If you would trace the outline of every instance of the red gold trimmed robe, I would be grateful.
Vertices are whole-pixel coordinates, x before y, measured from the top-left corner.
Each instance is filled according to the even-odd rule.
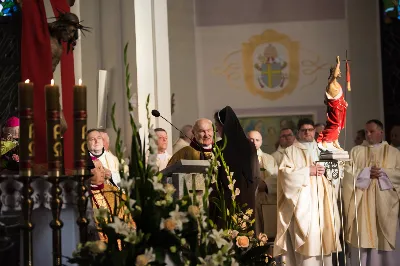
[[[115,207],[119,205],[119,200],[120,192],[118,188],[110,184],[103,184],[99,185],[91,185],[91,199],[93,210],[97,209],[102,208],[108,209],[109,213],[113,214],[113,216],[118,216],[122,220],[128,223],[134,228],[136,228],[136,225],[131,216],[124,214],[126,207],[120,208],[116,214],[115,211]],[[92,160],[96,168],[105,170],[99,160]],[[107,236],[99,231],[100,240],[107,242]],[[126,201],[126,195],[122,193],[122,198]],[[119,247],[121,244],[119,242]]]
[[[345,123],[346,115],[347,103],[344,98],[344,94],[341,88],[341,91],[336,97],[332,98],[326,92],[326,97],[325,102],[327,106],[327,117],[325,129],[321,132],[316,142],[321,142],[323,141],[328,142],[332,142],[338,140],[340,132],[344,127]]]

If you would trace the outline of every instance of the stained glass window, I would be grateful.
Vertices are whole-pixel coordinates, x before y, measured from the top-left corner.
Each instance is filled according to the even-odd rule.
[[[0,0],[0,16],[11,16],[20,9],[18,5],[15,1],[16,0]]]

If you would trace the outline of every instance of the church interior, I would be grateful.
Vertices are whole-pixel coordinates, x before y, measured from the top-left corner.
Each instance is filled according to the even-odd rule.
[[[318,201],[318,213],[324,205],[332,207],[334,224],[351,209],[342,195],[346,190],[346,164],[356,164],[357,147],[376,133],[367,126],[372,123],[383,133],[379,142],[400,150],[400,14],[398,1],[326,0],[278,0],[217,0],[0,0],[0,122],[1,134],[0,183],[0,265],[125,265],[129,257],[134,265],[164,265],[159,262],[165,259],[167,265],[229,265],[279,265],[285,263],[286,244],[280,243],[279,230],[296,230],[283,222],[279,206],[286,195],[292,205],[283,183],[293,177],[285,175],[285,162],[292,158],[283,149],[312,135],[312,142],[318,144],[318,157],[310,169],[318,175],[333,175],[326,183],[317,184],[316,195],[321,196],[321,187],[333,186],[333,190],[326,190],[328,203]],[[138,244],[151,234],[140,236],[139,229],[150,230],[143,221],[145,212],[138,210],[148,204],[135,186],[147,189],[146,181],[155,192],[158,184],[164,198],[152,203],[171,211],[170,218],[161,218],[161,232],[173,224],[178,241],[190,242],[190,238],[182,238],[189,223],[198,218],[198,228],[215,228],[208,233],[218,247],[214,253],[201,253],[201,242],[194,259],[192,253],[185,262],[186,243],[162,249],[159,244]],[[288,257],[286,265],[351,265],[394,265],[398,264],[372,264],[358,252],[357,263],[344,251],[354,242],[342,224],[335,239],[335,250],[326,261],[323,248],[317,252],[322,259],[313,264],[302,259],[294,262]],[[251,211],[236,209],[236,203],[226,203],[225,209],[233,208],[250,227],[242,232],[236,228],[236,215],[217,206],[222,214],[202,227],[203,204],[213,210],[214,203],[208,203],[207,195],[225,190],[221,200],[242,202],[256,193]],[[392,163],[395,174],[388,170],[375,177],[388,179],[394,192],[400,176],[400,160]],[[248,164],[234,167],[250,157],[258,158],[259,184],[247,176]],[[378,162],[378,152],[370,161],[372,169],[387,169],[392,161]],[[253,245],[266,248],[259,257],[246,257]],[[207,175],[215,159],[219,168],[229,166],[226,174],[222,169]],[[215,148],[225,138],[233,140],[225,149]],[[90,257],[93,261],[84,260],[84,248],[95,249]],[[228,181],[216,181],[222,188],[206,178],[213,175]],[[150,177],[141,183],[131,175],[139,174]],[[191,198],[192,206],[181,205],[186,196]],[[386,238],[392,247],[383,249],[396,252],[392,239]],[[108,234],[108,224],[114,225],[116,233]],[[104,207],[110,216],[99,220]],[[341,97],[340,107],[328,105]],[[226,241],[226,256],[218,251]],[[358,236],[358,244],[364,247],[363,238]],[[237,134],[228,133],[229,125],[234,129]],[[325,170],[319,174],[318,161]],[[108,201],[107,186],[113,196]],[[216,237],[217,229],[226,230]],[[331,97],[331,89],[340,91]],[[354,179],[354,197],[358,180]],[[132,205],[120,208],[126,201]],[[235,192],[234,183],[242,190]],[[394,204],[398,213],[399,199]],[[226,240],[227,231],[233,239]],[[101,253],[108,254],[109,262]],[[195,161],[189,167],[185,162]],[[374,170],[370,170],[373,183]]]

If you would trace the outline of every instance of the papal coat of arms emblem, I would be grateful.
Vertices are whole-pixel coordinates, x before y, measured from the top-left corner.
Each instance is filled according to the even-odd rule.
[[[251,37],[248,42],[242,44],[242,54],[244,77],[247,89],[254,94],[258,94],[264,98],[275,100],[280,98],[287,94],[291,93],[296,87],[299,79],[299,71],[300,67],[299,56],[299,43],[290,39],[287,35],[278,32],[274,30],[265,30],[262,34]]]
[[[263,53],[257,57],[259,62],[254,65],[255,69],[259,71],[258,81],[261,88],[268,88],[270,89],[278,87],[283,88],[287,76],[284,70],[287,65],[286,61],[279,57],[276,47],[269,43],[265,48]]]

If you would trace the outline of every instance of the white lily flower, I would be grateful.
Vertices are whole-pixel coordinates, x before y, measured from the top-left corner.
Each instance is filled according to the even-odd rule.
[[[145,253],[144,255],[149,259],[149,263],[152,262],[154,262],[156,258],[156,256],[153,251],[153,248],[149,248],[151,249],[147,249],[146,248]]]
[[[222,229],[218,231],[216,229],[212,229],[212,233],[209,237],[213,239],[218,247],[219,249],[223,246],[227,245],[228,243],[228,241],[223,237],[224,235],[224,231]]]
[[[121,181],[119,183],[119,187],[128,193],[129,193],[132,188],[134,183],[134,179],[131,179],[121,178]]]
[[[155,261],[156,257],[153,251],[153,248],[149,248],[151,249],[146,249],[144,254],[142,254],[136,257],[136,260],[135,265],[138,266],[145,266]]]
[[[157,176],[153,176],[152,180],[150,181],[153,185],[154,190],[159,191],[165,192],[165,190],[163,184],[159,182],[159,178]]]
[[[114,221],[113,223],[109,223],[108,226],[113,227],[116,233],[121,235],[128,236],[131,230],[128,225],[128,224],[120,220],[118,217],[114,216]]]
[[[137,239],[137,235],[136,231],[132,230],[131,230],[127,236],[125,237],[124,241],[128,243],[135,244]]]
[[[181,231],[183,227],[183,223],[187,223],[189,220],[187,217],[187,213],[179,211],[179,205],[176,205],[176,207],[174,211],[172,211],[169,213],[171,218],[176,222],[176,228]]]
[[[134,206],[136,202],[136,200],[130,198],[129,201],[129,203],[130,207]]]
[[[100,240],[92,242],[88,242],[84,245],[87,247],[88,247],[91,252],[95,254],[99,254],[104,252],[107,248],[107,244]]]
[[[227,260],[223,253],[221,251],[217,251],[219,252],[217,253],[212,254],[212,260],[215,265],[223,265],[225,260]]]
[[[239,264],[233,257],[231,260],[231,266],[239,266]]]

